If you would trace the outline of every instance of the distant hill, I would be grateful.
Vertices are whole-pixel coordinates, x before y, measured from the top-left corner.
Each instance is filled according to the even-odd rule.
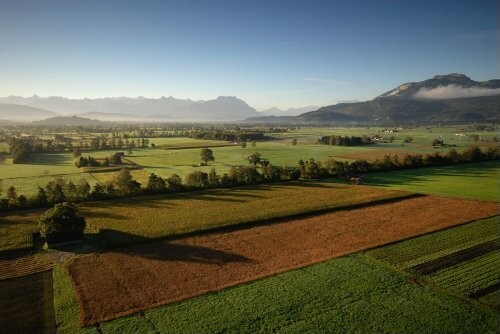
[[[491,80],[483,82],[476,82],[462,74],[450,74],[448,75],[438,75],[431,79],[420,82],[408,83],[403,84],[390,91],[383,94],[370,101],[353,103],[344,103],[323,107],[315,111],[303,114],[293,119],[298,122],[341,122],[339,115],[349,116],[354,120],[360,122],[378,123],[383,122],[459,122],[482,121],[500,121],[500,80]]]
[[[106,123],[98,120],[86,118],[75,116],[58,116],[50,118],[44,120],[36,121],[32,122],[32,124],[37,125],[60,126],[95,126],[106,125]]]
[[[7,103],[42,108],[56,112],[62,115],[97,115],[99,119],[122,121],[132,120],[137,121],[150,121],[174,119],[184,121],[233,121],[261,115],[258,112],[243,101],[235,97],[227,96],[205,101],[195,101],[188,99],[176,99],[172,97],[163,97],[156,99],[141,97],[133,98],[125,97],[89,99],[70,99],[62,97],[40,97],[36,96],[26,98],[14,96],[0,98],[0,103]],[[108,114],[117,114],[114,117]]]
[[[55,112],[48,110],[28,106],[12,104],[6,104],[0,103],[0,119],[13,122],[14,121],[21,121],[21,122],[46,119],[47,118],[57,116]]]

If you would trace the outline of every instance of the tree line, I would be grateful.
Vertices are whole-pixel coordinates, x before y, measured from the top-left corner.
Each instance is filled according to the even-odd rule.
[[[355,136],[348,136],[332,135],[324,136],[316,141],[320,144],[328,145],[343,146],[356,146],[372,144],[371,138],[365,135],[361,137]]]
[[[461,153],[452,148],[444,154],[438,151],[432,154],[409,154],[402,156],[392,154],[373,161],[359,160],[351,162],[330,158],[324,161],[318,161],[314,159],[300,160],[297,167],[275,166],[265,159],[261,159],[260,154],[256,153],[247,166],[232,166],[227,173],[218,174],[213,167],[209,172],[195,171],[186,175],[183,179],[176,173],[165,179],[153,173],[149,177],[148,182],[144,187],[133,178],[128,169],[123,169],[111,180],[105,183],[96,183],[93,187],[83,178],[75,184],[71,181],[67,182],[59,176],[47,183],[45,187],[38,187],[35,195],[29,198],[23,195],[18,195],[16,189],[12,186],[7,189],[5,198],[0,198],[0,211],[6,211],[24,208],[46,207],[57,203],[89,201],[146,195],[183,192],[202,189],[259,184],[263,183],[304,179],[319,179],[329,177],[339,177],[343,178],[350,175],[357,175],[371,172],[388,171],[462,163],[495,160],[500,160],[500,149],[492,147],[482,150],[475,145],[466,149]],[[0,186],[0,196],[2,195]]]
[[[82,167],[106,167],[112,165],[118,165],[122,164],[122,161],[121,156],[115,153],[116,154],[109,156],[111,157],[105,157],[105,159],[101,161],[96,159],[91,156],[85,157],[81,157],[75,162],[75,166],[79,168]]]

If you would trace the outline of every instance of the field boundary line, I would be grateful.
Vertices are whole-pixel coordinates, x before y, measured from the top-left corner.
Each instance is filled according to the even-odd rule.
[[[281,216],[259,220],[254,220],[240,223],[209,227],[204,229],[163,236],[154,237],[131,243],[117,245],[109,247],[105,246],[102,250],[104,252],[114,249],[124,248],[129,246],[143,244],[158,241],[171,241],[188,237],[203,236],[208,236],[214,234],[232,232],[256,227],[273,225],[288,222],[289,220],[304,219],[335,212],[342,211],[346,211],[397,202],[420,197],[425,197],[429,195],[411,193],[395,197],[379,199],[367,202],[347,205],[336,207],[326,208],[289,215]]]
[[[427,232],[417,235],[402,239],[393,241],[385,244],[383,245],[371,247],[364,250],[363,251],[363,252],[367,252],[380,248],[388,246],[393,245],[413,239],[440,232],[446,230],[469,224],[475,222],[479,221],[493,218],[498,217],[500,218],[500,214],[494,214],[496,215],[487,216],[457,224],[452,226],[445,227],[432,231]],[[371,258],[375,259],[376,258],[368,255]],[[423,195],[426,196],[433,196],[431,195]]]

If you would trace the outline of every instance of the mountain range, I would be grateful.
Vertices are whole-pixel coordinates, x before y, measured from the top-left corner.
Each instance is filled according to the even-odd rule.
[[[0,98],[0,119],[20,121],[33,120],[40,120],[48,117],[61,116],[78,116],[108,121],[140,121],[144,122],[177,120],[182,121],[234,121],[262,115],[239,98],[228,96],[221,96],[212,100],[202,101],[195,101],[188,99],[178,99],[171,97],[163,97],[156,99],[142,97],[132,98],[127,97],[86,99],[70,99],[62,97],[40,97],[36,96],[26,97],[11,96]],[[39,108],[38,114],[31,108]],[[30,107],[24,109],[18,106]]]
[[[11,121],[37,121],[60,116],[77,116],[82,118],[118,122],[159,122],[180,121],[185,122],[222,121],[231,122],[243,120],[248,123],[340,123],[438,122],[500,121],[500,79],[478,82],[462,74],[453,73],[445,75],[437,75],[427,80],[405,83],[369,101],[336,104],[319,108],[312,106],[282,110],[274,107],[259,113],[245,102],[235,97],[227,96],[205,101],[195,101],[188,99],[178,99],[171,97],[163,97],[156,99],[142,97],[132,98],[127,97],[88,99],[70,99],[62,97],[25,97],[12,96],[0,98],[0,120]],[[73,122],[82,122],[78,119],[55,119],[56,123]]]

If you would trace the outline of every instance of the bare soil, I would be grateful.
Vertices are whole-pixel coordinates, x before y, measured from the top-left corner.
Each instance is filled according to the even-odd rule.
[[[111,252],[87,255],[75,258],[67,267],[79,299],[82,325],[89,325],[181,300],[325,260],[467,222],[499,214],[499,203],[428,196],[423,196],[389,203],[319,215],[310,218],[294,219],[284,222],[227,232],[187,237],[166,241],[159,241],[116,249]]]

